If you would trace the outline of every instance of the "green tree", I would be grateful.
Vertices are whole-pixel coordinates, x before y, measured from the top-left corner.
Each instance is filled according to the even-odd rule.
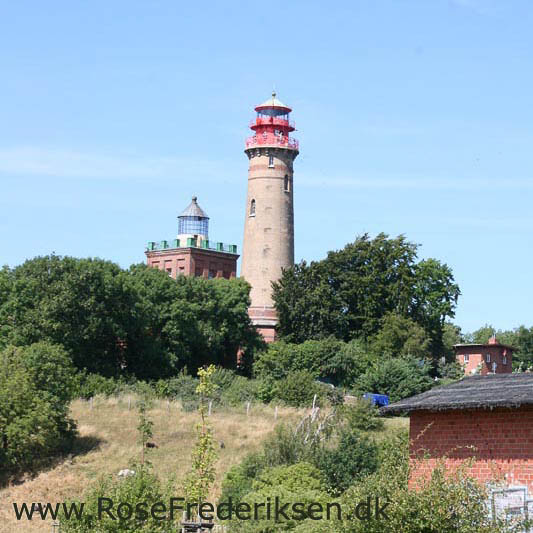
[[[459,287],[455,282],[451,268],[437,260],[431,258],[418,262],[415,267],[415,283],[413,290],[412,303],[409,315],[424,328],[431,339],[430,350],[435,359],[445,355],[443,340],[443,330],[446,319],[455,317],[455,309],[460,293]]]
[[[11,272],[7,266],[5,266],[0,269],[0,348],[3,348],[7,343],[9,338],[12,325],[12,321],[9,317],[7,306],[12,292],[12,277]]]
[[[68,404],[71,398],[73,369],[69,358],[62,348],[44,343],[39,343],[24,348],[8,346],[0,354],[0,471],[20,471],[39,467],[58,451],[68,449],[75,435],[75,424],[68,416]]]
[[[63,345],[70,354],[77,367],[108,375],[118,374],[124,362],[124,350],[119,341],[126,339],[130,322],[130,310],[133,305],[132,294],[125,289],[120,267],[110,262],[97,259],[78,259],[52,255],[31,259],[12,270],[13,286],[6,307],[10,330],[9,341],[17,345],[28,345],[41,340]]]
[[[284,271],[280,280],[273,284],[273,295],[279,319],[278,332],[283,340],[299,343],[309,339],[320,339],[332,335],[346,341],[359,337],[367,339],[379,331],[384,317],[390,313],[412,318],[425,329],[431,340],[431,348],[437,356],[442,350],[442,328],[446,318],[453,317],[459,291],[449,267],[433,259],[417,262],[417,245],[408,242],[403,235],[392,239],[383,233],[372,239],[366,233],[339,251],[329,252],[326,259],[308,264],[303,262],[293,268]]]
[[[200,420],[196,428],[197,436],[196,444],[192,453],[191,466],[191,470],[187,476],[184,486],[185,495],[187,502],[192,503],[200,504],[207,501],[207,497],[211,486],[215,480],[215,464],[217,457],[213,440],[212,428],[207,415],[207,403],[214,393],[216,389],[216,385],[212,382],[212,377],[215,371],[215,367],[212,365],[206,368],[200,368],[198,371],[199,382],[196,391],[200,399],[200,404],[199,408]]]
[[[394,357],[403,356],[411,356],[419,358],[425,358],[430,356],[429,347],[430,343],[430,339],[423,327],[410,318],[406,318],[394,313],[390,313],[383,318],[381,328],[375,336],[370,340],[370,350],[380,356],[390,356]]]

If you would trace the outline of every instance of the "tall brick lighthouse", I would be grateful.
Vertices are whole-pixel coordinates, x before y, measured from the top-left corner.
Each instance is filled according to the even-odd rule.
[[[250,125],[255,134],[246,140],[245,152],[249,159],[248,183],[241,274],[251,285],[251,303],[249,314],[254,324],[268,343],[275,339],[276,314],[273,304],[271,283],[281,277],[282,268],[293,267],[294,261],[293,162],[299,152],[298,141],[290,137],[289,133],[295,130],[294,123],[289,120],[291,109],[276,98],[274,91],[271,98],[255,108],[257,115]]]

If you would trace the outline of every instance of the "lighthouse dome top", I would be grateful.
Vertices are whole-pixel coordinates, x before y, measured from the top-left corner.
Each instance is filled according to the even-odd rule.
[[[201,209],[197,202],[197,197],[193,196],[191,202],[187,208],[180,214],[178,218],[185,217],[196,217],[208,219],[208,215]]]
[[[271,97],[261,104],[255,107],[256,111],[274,110],[280,112],[283,114],[289,113],[293,110],[278,99],[275,91],[273,91]]]

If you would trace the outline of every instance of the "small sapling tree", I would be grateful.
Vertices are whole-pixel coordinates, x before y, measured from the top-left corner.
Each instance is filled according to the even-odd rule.
[[[186,501],[190,504],[200,504],[206,501],[210,487],[215,479],[215,464],[217,457],[215,449],[212,428],[207,412],[209,400],[213,395],[217,387],[212,378],[215,371],[215,366],[211,365],[206,368],[199,368],[198,373],[199,383],[196,389],[200,401],[199,408],[200,420],[196,427],[196,443],[192,453],[191,462],[191,469],[185,481],[184,489]]]

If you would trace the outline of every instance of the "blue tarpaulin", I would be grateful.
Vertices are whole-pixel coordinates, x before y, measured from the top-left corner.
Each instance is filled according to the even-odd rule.
[[[388,395],[369,393],[365,393],[362,397],[371,401],[373,405],[380,407],[384,406],[389,405],[389,399]]]

